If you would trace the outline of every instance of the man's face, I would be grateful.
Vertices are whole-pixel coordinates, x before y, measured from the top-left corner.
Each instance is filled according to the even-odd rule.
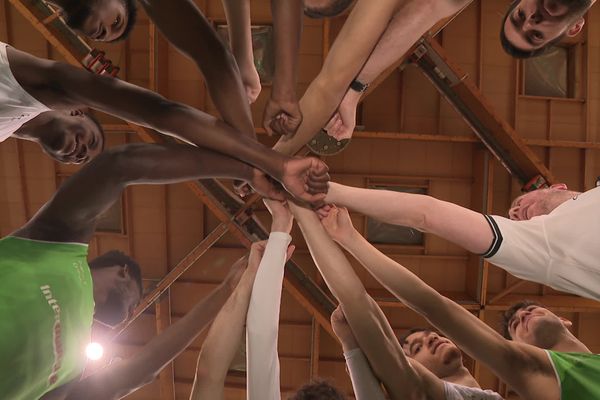
[[[416,360],[437,376],[442,377],[453,375],[457,370],[463,366],[462,361],[462,354],[455,344],[446,338],[431,331],[424,331],[420,332],[416,332],[407,337],[403,348],[407,356]]]
[[[572,192],[567,190],[567,186],[563,184],[557,184],[550,187],[551,188],[540,189],[527,193],[518,197],[513,201],[509,210],[509,215],[510,219],[519,221],[524,220],[528,220],[536,216],[548,214],[565,201],[569,199]]]
[[[74,29],[85,36],[93,40],[109,42],[120,38],[123,34],[127,26],[128,18],[128,13],[124,0],[94,0],[87,8],[78,10],[74,14],[69,25]],[[69,10],[64,11],[69,15]]]
[[[126,268],[117,266],[112,268],[116,268],[115,277],[107,277],[110,281],[110,287],[105,301],[101,304],[96,303],[94,319],[102,323],[114,327],[126,321],[132,315],[135,308],[139,303],[141,299],[138,285],[135,280],[130,277]]]
[[[88,117],[84,114],[78,111],[72,111],[71,115],[56,121],[51,130],[43,133],[40,137],[40,144],[45,152],[51,157],[60,162],[65,163],[79,164],[86,163],[101,152],[104,145],[104,136],[96,124]]]
[[[582,17],[585,12],[592,4],[592,0],[520,0],[516,6],[509,14],[504,24],[504,32],[509,42],[519,49],[526,51],[532,51],[540,48],[564,34],[574,37],[581,29],[584,22]]]
[[[528,344],[545,349],[550,349],[556,344],[571,324],[568,320],[559,317],[550,311],[537,305],[531,305],[517,311],[508,322],[508,332],[514,341]]]

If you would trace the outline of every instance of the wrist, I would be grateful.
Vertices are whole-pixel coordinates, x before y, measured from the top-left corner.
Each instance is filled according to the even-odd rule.
[[[294,102],[296,99],[296,91],[294,86],[287,83],[288,82],[295,82],[295,79],[286,77],[279,78],[275,77],[273,81],[272,89],[271,94],[271,99],[277,101],[287,101]]]
[[[291,231],[292,226],[293,222],[291,216],[290,218],[284,217],[280,217],[282,218],[274,218],[271,227],[271,232],[279,232],[289,234]]]

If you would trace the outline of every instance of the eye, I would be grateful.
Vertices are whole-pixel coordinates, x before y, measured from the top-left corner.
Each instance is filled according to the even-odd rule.
[[[414,354],[420,353],[418,352],[421,350],[422,346],[419,344],[420,345],[416,345],[414,348]]]
[[[111,26],[114,28],[114,27],[118,26],[121,20],[120,17],[117,17],[114,21]]]
[[[525,13],[520,9],[517,10],[517,15],[520,20],[523,21],[525,20]]]

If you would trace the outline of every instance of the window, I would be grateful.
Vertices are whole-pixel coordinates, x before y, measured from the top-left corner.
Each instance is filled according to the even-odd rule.
[[[527,59],[523,61],[523,78],[524,76],[523,94],[529,96],[549,97],[560,98],[575,98],[580,96],[579,72],[581,63],[581,46],[576,44],[572,46],[555,46],[545,54],[538,57]]]
[[[424,237],[423,233],[413,228],[403,226],[393,225],[367,217],[367,238],[371,243],[410,245],[423,245],[424,241]],[[399,192],[418,194],[427,194],[426,188],[422,187],[408,187],[394,186],[372,185],[370,189],[389,190]]]

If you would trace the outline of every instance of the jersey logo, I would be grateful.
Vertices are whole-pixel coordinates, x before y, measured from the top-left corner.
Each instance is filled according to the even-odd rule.
[[[47,301],[53,312],[55,321],[53,327],[52,333],[53,337],[54,361],[51,373],[48,379],[48,385],[52,385],[58,381],[58,373],[61,367],[64,354],[64,350],[62,346],[61,335],[61,322],[60,318],[61,312],[60,306],[57,300],[53,296],[50,285],[44,285],[39,288]]]

